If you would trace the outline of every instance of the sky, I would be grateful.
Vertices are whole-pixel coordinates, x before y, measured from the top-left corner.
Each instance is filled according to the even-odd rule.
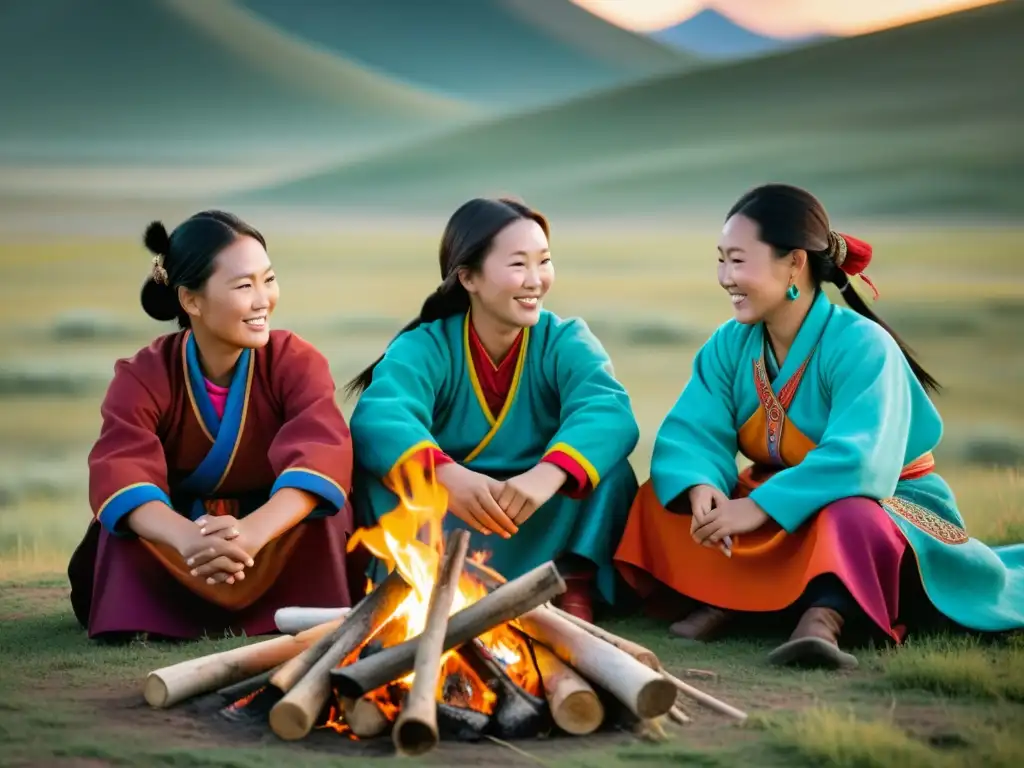
[[[571,0],[577,4],[621,26],[638,31],[652,31],[673,25],[709,6],[749,29],[764,34],[782,37],[793,37],[814,34],[845,35],[860,34],[973,7],[990,4],[1002,0]]]

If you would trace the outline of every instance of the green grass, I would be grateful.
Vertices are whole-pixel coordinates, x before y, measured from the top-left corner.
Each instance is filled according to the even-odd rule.
[[[0,380],[15,371],[34,371],[81,385],[64,394],[23,387],[0,398],[0,764],[224,766],[330,765],[390,764],[324,738],[289,746],[268,735],[256,742],[215,718],[196,716],[186,707],[152,713],[141,700],[141,683],[149,670],[246,641],[238,638],[185,645],[141,644],[118,648],[90,644],[71,616],[63,570],[88,521],[86,456],[99,428],[98,406],[114,362],[168,329],[146,319],[137,305],[138,287],[150,264],[136,238],[0,239],[5,280],[0,282]],[[680,677],[689,669],[712,670],[715,679],[693,678],[693,684],[752,713],[752,725],[738,726],[693,704],[686,706],[695,721],[686,727],[667,725],[668,741],[655,745],[628,733],[582,740],[519,743],[535,760],[500,746],[443,745],[430,759],[437,763],[618,767],[669,764],[700,766],[880,765],[878,759],[929,760],[948,768],[975,754],[984,766],[1014,765],[1019,753],[1021,646],[940,639],[913,642],[897,651],[858,651],[862,668],[850,674],[782,671],[764,664],[773,640],[733,640],[696,648],[675,643],[658,622],[633,618],[609,621],[609,628],[647,645]],[[1024,540],[1024,486],[1019,465],[996,466],[976,446],[981,438],[1020,446],[1024,414],[1018,394],[1024,384],[1024,338],[1006,331],[1024,310],[1024,281],[1017,271],[1020,231],[889,228],[866,223],[857,231],[877,246],[871,273],[883,293],[877,310],[899,329],[947,389],[935,400],[946,422],[938,469],[954,488],[971,534],[992,544]],[[687,378],[698,344],[731,312],[714,281],[714,221],[699,231],[650,227],[642,222],[608,229],[558,224],[553,242],[558,279],[548,305],[560,314],[582,314],[599,331],[631,396],[643,436],[633,459],[641,479],[647,476],[653,434]],[[291,236],[266,228],[283,289],[276,325],[293,328],[326,352],[339,383],[375,357],[436,284],[435,244],[441,224],[431,227],[365,227],[333,236]]]
[[[450,134],[348,161],[336,168],[241,196],[237,199],[313,206],[446,211],[472,195],[513,192],[554,213],[591,216],[688,215],[726,210],[743,189],[765,181],[784,180],[814,189],[834,214],[876,216],[992,216],[1019,220],[1024,204],[1013,170],[1024,157],[1024,141],[1016,127],[1024,113],[1024,101],[992,73],[1024,69],[1024,56],[1012,30],[1019,28],[1024,10],[1019,3],[1004,3],[880,33],[824,43],[764,58],[661,77],[486,124],[459,128]]]
[[[882,657],[885,679],[895,687],[901,689],[918,689],[949,696],[971,696],[1024,703],[1024,645],[1018,642],[1015,646],[991,648],[972,638],[939,638],[912,643],[913,653],[893,652]]]

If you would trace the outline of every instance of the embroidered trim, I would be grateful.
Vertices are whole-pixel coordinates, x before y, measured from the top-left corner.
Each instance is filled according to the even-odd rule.
[[[936,513],[922,506],[899,497],[890,497],[880,502],[887,511],[902,518],[927,534],[945,543],[953,545],[966,543],[970,538],[965,530],[941,517]]]
[[[781,455],[782,434],[786,423],[786,412],[791,404],[809,361],[809,357],[792,376],[776,397],[769,381],[763,359],[754,361],[755,386],[765,414],[766,428],[766,447],[771,460],[778,465],[784,464]]]

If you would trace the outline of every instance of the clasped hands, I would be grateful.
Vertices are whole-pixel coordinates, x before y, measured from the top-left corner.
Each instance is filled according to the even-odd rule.
[[[436,477],[447,490],[449,511],[473,529],[483,534],[496,533],[504,538],[510,538],[542,506],[555,495],[568,478],[565,471],[548,462],[540,462],[528,471],[503,481],[498,481],[452,462],[442,465],[436,469]]]
[[[698,544],[709,547],[722,546],[726,538],[756,530],[768,520],[768,515],[750,498],[730,499],[716,488],[706,485],[698,485],[691,488],[688,492],[692,515],[691,526],[691,535]]]
[[[264,545],[247,527],[244,519],[240,520],[230,515],[204,515],[192,523],[194,530],[187,533],[176,547],[193,577],[205,578],[207,584],[213,585],[220,583],[232,584],[245,578],[245,568],[255,566],[254,557]]]

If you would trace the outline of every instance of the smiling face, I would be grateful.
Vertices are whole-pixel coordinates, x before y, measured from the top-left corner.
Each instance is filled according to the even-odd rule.
[[[759,226],[753,221],[740,213],[728,218],[719,241],[718,278],[720,285],[729,293],[737,321],[744,324],[753,324],[763,320],[787,305],[786,292],[792,282],[802,291],[806,288],[800,282],[800,274],[806,263],[806,255],[799,251],[793,251],[780,259],[772,246],[760,240]]]
[[[182,305],[190,316],[193,327],[200,326],[210,335],[227,345],[242,348],[260,348],[268,343],[270,327],[269,320],[279,298],[279,287],[265,248],[253,237],[241,236],[220,252],[216,258],[214,270],[201,291],[193,292],[181,287],[179,294]]]
[[[460,280],[470,295],[473,311],[487,315],[498,324],[511,329],[530,327],[538,322],[544,297],[553,283],[555,277],[547,237],[539,224],[531,219],[519,219],[502,229],[496,236],[478,271],[460,270]]]

